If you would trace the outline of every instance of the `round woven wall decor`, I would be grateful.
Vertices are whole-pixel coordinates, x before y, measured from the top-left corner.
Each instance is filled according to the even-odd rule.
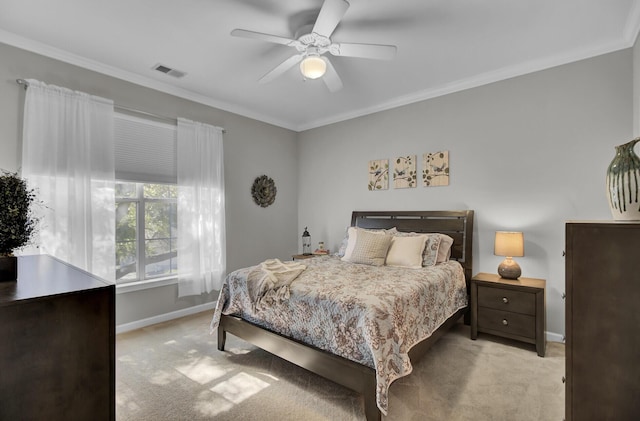
[[[251,193],[255,203],[262,207],[267,207],[274,203],[277,191],[274,181],[269,176],[263,175],[256,178],[253,184],[251,189]]]

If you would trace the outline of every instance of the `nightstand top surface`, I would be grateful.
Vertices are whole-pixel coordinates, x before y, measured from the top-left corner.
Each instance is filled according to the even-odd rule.
[[[291,258],[296,259],[306,259],[314,257],[318,256],[317,255],[311,254],[295,254],[291,256],[293,257]]]
[[[544,289],[546,282],[544,279],[521,277],[516,280],[502,278],[497,274],[483,273],[479,273],[472,277],[472,281],[477,281],[481,282],[494,283],[502,285],[506,285],[515,286],[535,288],[540,288]]]

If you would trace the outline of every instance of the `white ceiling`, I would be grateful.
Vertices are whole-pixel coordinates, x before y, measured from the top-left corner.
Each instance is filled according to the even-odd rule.
[[[269,84],[258,84],[257,79],[297,51],[291,47],[229,36],[234,27],[292,38],[302,17],[318,12],[324,0],[0,0],[0,42],[12,45],[162,91],[297,131],[315,127],[625,48],[632,47],[640,27],[640,0],[350,0],[351,5],[330,39],[335,42],[390,44],[398,46],[396,59],[388,61],[329,56],[345,87],[331,94],[321,80],[304,81],[296,66]],[[151,69],[158,63],[186,72],[186,77],[177,79]]]

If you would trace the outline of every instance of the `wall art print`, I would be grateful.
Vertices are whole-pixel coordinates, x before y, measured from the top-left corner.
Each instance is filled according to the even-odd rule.
[[[443,186],[449,186],[449,151],[441,151],[439,152],[423,154],[423,173],[422,175],[424,187]]]
[[[381,160],[375,160],[369,161],[368,174],[368,190],[372,191],[379,190],[388,190],[389,174],[389,163],[388,159],[383,159]]]
[[[394,188],[412,188],[416,187],[416,181],[417,177],[416,170],[416,154],[411,156],[405,156],[396,158],[395,162],[393,175],[394,179]]]

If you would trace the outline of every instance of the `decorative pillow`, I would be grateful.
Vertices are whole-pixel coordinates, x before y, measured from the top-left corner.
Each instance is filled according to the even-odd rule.
[[[376,234],[382,234],[393,235],[397,233],[397,229],[394,227],[389,229],[383,230],[384,229],[378,230],[366,229],[355,227],[349,227],[347,230],[347,237],[348,237],[346,246],[342,256],[342,261],[350,261],[351,255],[354,249],[355,245],[357,241],[358,232],[362,232],[364,231]]]
[[[346,249],[348,244],[348,239],[349,237],[348,230],[350,227],[345,228],[345,233],[343,239],[336,255],[342,258],[345,254]]]
[[[438,249],[438,253],[436,263],[440,263],[445,262],[449,260],[451,256],[451,247],[454,241],[450,236],[443,234],[438,234],[440,237],[440,244]]]
[[[427,240],[424,251],[423,256],[423,260],[422,265],[426,267],[427,266],[432,266],[436,264],[438,255],[438,251],[441,240],[441,237],[437,234],[427,234]]]
[[[341,260],[349,261],[350,258],[355,246],[357,239],[357,235],[358,229],[355,227],[349,227],[347,230],[347,243],[344,254]]]
[[[424,235],[427,239],[422,256],[422,266],[432,266],[436,264],[437,260],[439,247],[441,240],[441,234],[434,233],[420,234],[413,232],[398,232],[395,236],[406,237],[412,237]]]
[[[374,233],[364,230],[360,230],[357,235],[355,246],[348,262],[366,264],[376,266],[380,266],[384,265],[388,250],[393,236],[379,233]]]
[[[427,241],[427,235],[403,236],[394,235],[392,238],[386,259],[386,265],[404,267],[417,269],[422,267],[424,249]]]

